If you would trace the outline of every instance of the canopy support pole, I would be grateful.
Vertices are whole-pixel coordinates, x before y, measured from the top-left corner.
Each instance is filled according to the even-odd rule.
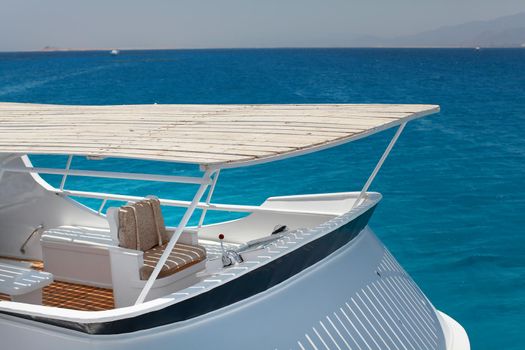
[[[175,245],[182,233],[200,201],[209,183],[211,171],[207,170],[202,179],[203,180],[190,204],[171,238],[170,239],[164,251],[136,301],[135,305],[143,303],[159,274]]]
[[[212,197],[218,178],[220,174],[220,169],[215,172],[212,183],[210,188],[205,202],[206,206],[202,211],[198,225],[197,230],[199,230],[202,226]]]
[[[60,190],[63,190],[68,176],[72,161],[73,157],[73,155],[69,155],[66,166],[65,172],[62,178],[60,186]]]
[[[352,207],[352,209],[359,205],[361,201],[366,198],[366,193],[382,166],[398,139],[406,125],[406,121],[399,126],[390,142],[378,162],[373,171],[366,182],[359,195]]]

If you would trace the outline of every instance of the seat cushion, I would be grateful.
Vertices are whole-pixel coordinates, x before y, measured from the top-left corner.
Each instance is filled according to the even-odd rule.
[[[119,246],[129,249],[147,251],[158,245],[161,245],[168,240],[168,235],[165,226],[163,217],[161,212],[159,199],[151,198],[128,205],[124,206],[119,209],[119,225],[118,232]]]
[[[151,206],[157,226],[159,229],[162,241],[162,243],[164,243],[168,242],[170,237],[169,238],[168,232],[165,225],[164,216],[163,216],[159,199],[155,197],[150,197],[152,198],[148,198],[148,201]]]
[[[206,258],[206,249],[198,245],[190,245],[177,243],[163,266],[159,274],[158,278],[166,277],[202,261]],[[155,247],[145,252],[144,253],[144,265],[140,270],[140,275],[142,280],[147,280],[150,276],[164,251],[166,247],[166,243],[165,245]]]

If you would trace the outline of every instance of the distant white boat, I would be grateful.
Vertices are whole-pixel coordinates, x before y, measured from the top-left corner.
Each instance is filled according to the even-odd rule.
[[[476,49],[474,50],[479,50],[482,48],[478,46],[474,48]]]
[[[110,51],[110,54],[113,56],[115,56],[119,54],[120,52],[119,50],[115,49],[114,49]]]

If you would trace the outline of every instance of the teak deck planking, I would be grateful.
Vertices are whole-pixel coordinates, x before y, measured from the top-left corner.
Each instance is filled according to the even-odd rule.
[[[100,311],[114,309],[114,301],[112,289],[101,288],[59,281],[55,281],[51,284],[43,288],[42,293],[43,305],[68,309],[84,311]],[[39,270],[44,270],[43,262],[39,261],[30,261],[32,264],[32,268]],[[10,297],[4,294],[0,294],[0,300],[9,301]],[[13,260],[26,261],[26,260],[13,259]],[[1,259],[10,259],[4,258]]]

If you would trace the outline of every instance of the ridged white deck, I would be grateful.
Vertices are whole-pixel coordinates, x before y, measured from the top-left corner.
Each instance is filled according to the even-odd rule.
[[[438,111],[439,107],[434,105],[352,104],[290,105],[136,105],[114,106],[76,106],[0,103],[0,150],[5,153],[34,154],[58,154],[148,159],[208,165],[243,164],[283,158],[345,143]]]

